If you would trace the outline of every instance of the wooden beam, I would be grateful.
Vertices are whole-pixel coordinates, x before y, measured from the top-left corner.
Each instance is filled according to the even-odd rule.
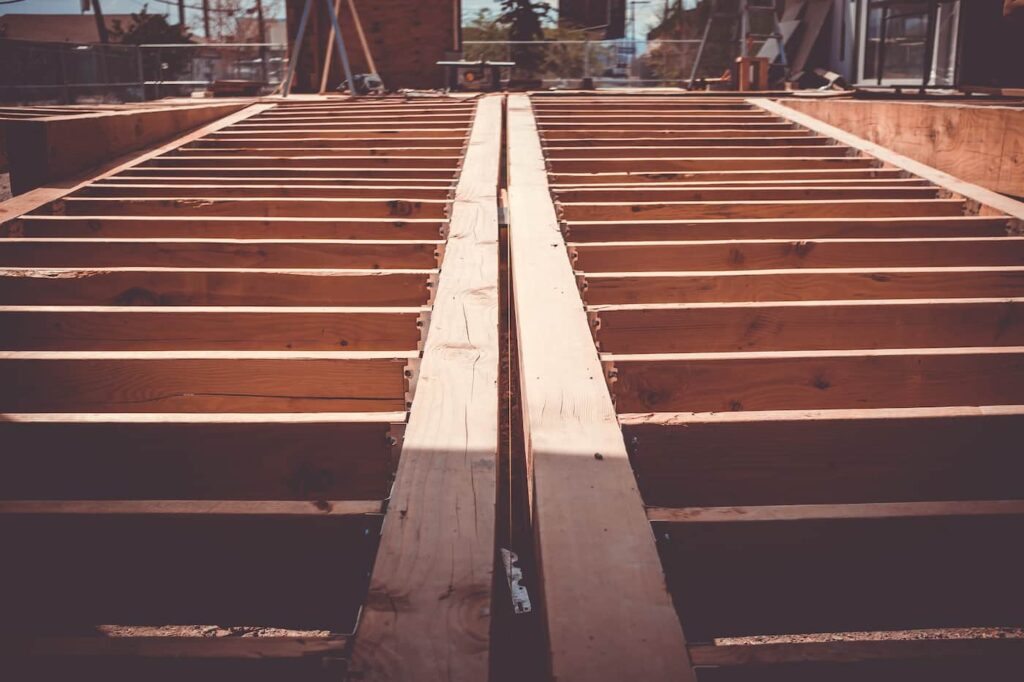
[[[57,632],[85,624],[217,623],[222,625],[275,623],[285,627],[346,632],[353,630],[365,592],[365,583],[380,527],[379,513],[296,515],[283,516],[195,514],[169,516],[142,511],[132,514],[35,513],[0,514],[0,529],[5,541],[5,561],[0,565],[5,623],[19,622],[18,633]]]
[[[553,186],[560,187],[567,185],[596,185],[639,184],[648,185],[672,182],[735,182],[739,181],[790,180],[801,183],[806,180],[865,179],[894,179],[902,176],[900,170],[865,167],[861,168],[806,169],[726,170],[669,171],[663,172],[629,171],[595,172],[591,169],[567,173],[556,173],[551,176]]]
[[[652,526],[660,539],[666,574],[674,596],[686,616],[684,625],[691,641],[709,642],[719,637],[800,633],[832,633],[920,628],[1017,626],[1024,599],[1018,568],[1024,560],[1022,544],[1004,540],[1024,533],[1024,502],[970,501],[770,507],[736,507],[696,510],[692,519],[680,520],[689,512],[671,513],[672,521],[656,520]]]
[[[213,103],[184,107],[162,107],[101,112],[71,116],[57,116],[0,124],[6,137],[12,189],[15,194],[20,194],[45,184],[60,181],[116,158],[173,138],[212,121],[233,114],[246,107],[246,103],[235,101]]]
[[[435,270],[374,270],[179,268],[121,268],[98,269],[53,268],[43,269],[15,268],[0,269],[0,305],[104,305],[127,306],[181,305],[220,306],[244,305],[265,306],[416,306],[428,304]]]
[[[734,270],[813,267],[932,267],[1024,265],[1024,237],[1003,237],[999,238],[865,239],[790,240],[745,240],[681,242],[671,241],[588,243],[571,245],[575,269],[587,272],[615,271],[716,270]]]
[[[976,105],[969,101],[941,102],[834,100],[813,100],[794,98],[786,101],[787,107],[849,132],[897,153],[1000,193],[1024,197],[1024,174],[1017,159],[1017,150],[1024,149],[1024,113],[1019,106]],[[941,139],[943,144],[936,144],[935,139]]]
[[[977,204],[980,213],[984,215],[1009,215],[1019,224],[1024,220],[1024,203],[1015,200],[948,174],[942,171],[902,155],[894,151],[873,143],[776,102],[761,98],[748,100],[759,107],[819,134],[827,135],[848,146],[870,155],[886,164],[922,177],[954,194]]]
[[[261,240],[171,239],[148,238],[132,239],[75,238],[55,239],[7,238],[0,240],[0,267],[176,267],[289,268],[411,269],[431,269],[437,267],[442,242],[435,240]]]
[[[4,414],[0,424],[0,435],[7,447],[1,458],[5,474],[0,483],[0,500],[178,500],[249,500],[260,506],[268,500],[382,500],[390,491],[398,440],[405,411],[360,413],[182,414],[115,413],[111,414]],[[194,513],[227,513],[232,509],[221,502],[216,510],[198,503],[189,509]],[[237,508],[238,513],[272,512],[273,506]],[[380,502],[376,507],[363,509],[369,513],[380,512]],[[334,505],[331,509],[339,513],[346,505]],[[12,507],[0,505],[0,511],[9,512]],[[67,506],[65,512],[81,508]]]
[[[318,351],[338,350],[409,351],[417,348],[424,333],[422,326],[430,309],[425,307],[332,307],[154,306],[18,306],[0,306],[0,350],[229,350]]]
[[[0,351],[0,412],[285,412],[392,411],[404,409],[408,389],[405,372],[416,352],[381,351],[301,352],[237,351],[158,351],[72,352]]]
[[[495,511],[497,478],[499,337],[497,200],[503,96],[488,96],[480,99],[454,201],[446,249],[398,470],[353,651],[351,669],[364,681],[474,682],[488,678],[495,551]]]
[[[78,176],[27,192],[0,204],[0,225],[12,219],[32,211],[86,186],[95,181],[134,167],[171,150],[203,137],[211,132],[230,126],[240,121],[273,107],[273,104],[256,104],[205,126],[163,145],[156,146],[141,154],[134,152],[122,156]]]
[[[728,220],[707,219],[693,220],[648,220],[625,223],[618,221],[570,221],[565,223],[566,236],[574,243],[595,242],[632,241],[789,239],[862,238],[940,238],[1003,237],[1009,234],[1009,219],[985,216],[954,216],[950,217],[905,217],[871,218],[854,217],[823,219],[819,218],[759,218]]]
[[[27,636],[6,638],[3,648],[20,657],[125,657],[155,659],[199,659],[270,660],[316,658],[326,655],[342,658],[346,656],[349,637],[333,634],[328,636],[191,637],[162,635],[150,636]]]
[[[619,412],[698,412],[750,410],[835,409],[890,407],[925,407],[968,404],[991,405],[1024,403],[1024,347],[1006,347],[748,352],[735,353],[602,355]]]
[[[273,184],[195,183],[191,184],[167,183],[163,180],[138,182],[97,183],[78,193],[75,197],[86,197],[121,198],[127,201],[147,197],[192,199],[199,198],[227,198],[280,199],[301,198],[350,199],[392,199],[399,196],[403,200],[424,200],[446,201],[450,195],[450,188],[445,184],[433,186],[427,185],[399,184],[392,185],[376,184],[341,186],[296,184],[285,182]]]
[[[694,680],[679,622],[666,592],[660,564],[607,390],[600,380],[600,367],[549,194],[544,161],[529,99],[522,94],[509,97],[508,125],[511,260],[517,319],[527,453],[532,465],[533,504],[552,676],[563,681],[636,678],[673,681]]]
[[[288,239],[321,239],[434,240],[439,238],[446,228],[446,222],[439,219],[410,218],[406,219],[382,218],[269,218],[212,216],[200,217],[185,215],[175,216],[173,220],[155,216],[92,216],[88,217],[27,215],[0,225],[0,236],[35,238],[158,238]]]
[[[813,200],[720,201],[610,202],[560,203],[561,217],[567,221],[592,220],[686,219],[791,218],[855,217],[859,218],[896,217],[929,217],[964,215],[964,202],[954,199],[831,199],[817,198]],[[815,190],[804,190],[806,194],[813,196]]]
[[[1024,496],[1024,484],[1018,474],[1022,459],[1015,447],[1024,433],[1024,405],[1003,406],[764,411],[707,413],[639,413],[619,415],[645,503],[660,507],[710,507],[795,504],[835,504],[866,502],[1017,499]]]
[[[690,653],[697,666],[767,666],[804,663],[850,664],[871,661],[920,661],[924,659],[937,659],[941,665],[945,659],[968,658],[976,665],[992,661],[1014,662],[1012,666],[1017,667],[1024,663],[1024,639],[1017,638],[893,639],[864,639],[858,641],[849,639],[835,641],[721,645],[705,644],[690,646]]]
[[[848,301],[817,301],[641,304],[592,306],[588,309],[594,321],[596,337],[602,351],[617,354],[715,352],[991,346],[1024,346],[1024,298],[951,299],[908,299]]]
[[[645,157],[601,159],[589,158],[570,158],[552,159],[548,163],[553,173],[586,172],[600,162],[602,170],[606,172],[623,172],[653,174],[716,170],[720,171],[789,170],[799,169],[810,170],[864,169],[876,166],[877,162],[870,158],[849,156],[833,157],[773,157],[757,155],[749,157]]]
[[[912,298],[1017,297],[1024,289],[1024,267],[1011,266],[926,268],[809,268],[785,270],[731,270],[727,271],[600,273],[587,275],[584,281],[586,301],[590,304],[602,304],[819,300],[843,300]]]

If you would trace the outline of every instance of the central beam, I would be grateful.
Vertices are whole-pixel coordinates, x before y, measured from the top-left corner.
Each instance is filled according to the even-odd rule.
[[[534,514],[552,677],[560,682],[642,679],[648,682],[694,680],[682,630],[666,589],[662,569],[608,390],[550,195],[543,155],[531,105],[526,94],[509,97],[508,119],[510,242],[521,372],[521,398],[525,411],[527,455],[532,465]]]
[[[352,661],[353,678],[368,682],[475,682],[488,679],[494,554],[498,420],[498,224],[497,197],[502,98],[497,96],[480,99],[452,209],[449,234],[404,443],[369,590],[357,632]]]

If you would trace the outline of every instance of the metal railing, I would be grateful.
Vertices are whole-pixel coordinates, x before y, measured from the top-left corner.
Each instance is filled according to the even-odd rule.
[[[686,84],[701,40],[635,40],[621,39],[600,41],[578,40],[535,41],[463,41],[464,58],[468,60],[514,61],[517,65],[513,73],[517,79],[538,80],[546,87],[578,87],[583,79],[591,79],[596,87],[677,86]]]

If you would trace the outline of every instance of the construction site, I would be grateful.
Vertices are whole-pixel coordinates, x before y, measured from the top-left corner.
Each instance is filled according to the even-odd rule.
[[[1019,682],[1024,679],[1024,0],[887,0],[378,0],[12,0],[0,6],[0,681],[185,682]]]

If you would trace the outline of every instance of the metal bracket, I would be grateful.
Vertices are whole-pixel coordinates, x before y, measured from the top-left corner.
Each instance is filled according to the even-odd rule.
[[[421,361],[420,357],[409,360],[405,366],[403,372],[406,384],[405,398],[407,410],[411,408],[414,400],[417,382],[418,382],[419,372]]]
[[[426,304],[428,306],[432,306],[434,302],[439,276],[439,272],[431,272],[427,277],[425,285],[428,290],[428,294]]]
[[[425,308],[418,315],[416,323],[419,333],[420,338],[416,349],[422,353],[425,349],[428,335],[432,312],[430,308]]]
[[[515,565],[518,561],[518,555],[510,550],[501,547],[501,553],[514,610],[517,615],[532,612],[532,605],[527,589],[519,583],[523,578],[522,570]]]
[[[403,446],[406,427],[406,423],[391,423],[387,432],[387,444],[390,468],[392,479],[397,469],[401,455],[401,451]]]
[[[586,313],[590,329],[596,345],[599,351],[601,350],[600,345],[599,332],[601,325],[600,317],[598,312],[591,310],[587,310]]]

